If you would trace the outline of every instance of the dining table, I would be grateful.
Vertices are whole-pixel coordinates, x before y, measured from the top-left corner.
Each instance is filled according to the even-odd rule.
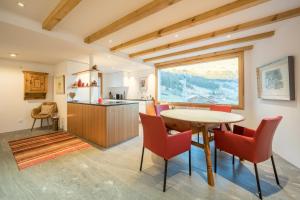
[[[212,137],[209,137],[209,128],[214,127],[224,124],[228,130],[230,128],[230,124],[240,122],[244,120],[244,118],[242,115],[234,113],[223,112],[198,109],[171,109],[167,110],[161,112],[160,115],[163,119],[168,129],[174,130],[180,132],[188,130],[192,130],[193,134],[202,133],[203,137],[203,143],[192,141],[192,145],[204,149],[206,161],[207,171],[207,181],[210,186],[214,186],[214,179],[213,175],[210,148],[209,142],[212,140]]]

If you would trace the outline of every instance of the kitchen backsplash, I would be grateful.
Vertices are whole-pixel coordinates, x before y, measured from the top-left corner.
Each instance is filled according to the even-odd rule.
[[[114,99],[115,98],[117,97],[117,94],[122,95],[123,99],[126,99],[127,97],[128,91],[128,87],[109,87],[107,93],[106,95],[105,93],[105,97],[110,98],[109,95],[110,91]],[[124,98],[124,94],[125,92],[125,96]]]

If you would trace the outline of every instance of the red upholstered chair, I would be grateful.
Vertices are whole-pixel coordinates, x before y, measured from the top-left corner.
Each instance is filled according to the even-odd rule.
[[[229,105],[218,105],[214,104],[216,105],[211,105],[210,108],[211,111],[215,111],[226,112],[230,113],[232,110],[231,106]],[[222,126],[221,124],[220,129],[222,129],[223,124]],[[229,129],[228,123],[226,126],[228,126]]]
[[[277,174],[275,165],[272,153],[272,142],[275,131],[277,127],[282,119],[282,116],[279,116],[271,118],[266,118],[262,120],[258,128],[254,130],[235,125],[234,127],[233,134],[227,131],[215,130],[215,162],[214,169],[216,173],[217,167],[217,149],[227,152],[254,163],[258,191],[260,199],[262,199],[262,196],[257,168],[257,163],[263,162],[270,158],[272,162],[274,172],[277,184],[279,185],[279,180]]]
[[[209,109],[212,111],[228,112],[231,112],[232,110],[231,106],[229,105],[223,105],[213,104],[215,105],[210,105]],[[209,128],[210,139],[212,137],[211,133],[214,133],[214,129],[220,129],[220,130],[222,129],[224,125],[222,124],[218,127]],[[198,134],[198,142],[199,144],[199,139],[200,137],[198,132]],[[229,127],[228,123],[227,125],[226,123],[225,125]],[[213,139],[209,140],[212,141],[213,141]]]
[[[210,105],[210,110],[213,111],[230,112],[231,112],[232,109],[230,105],[220,105],[214,104],[216,105]]]
[[[160,116],[160,113],[165,110],[169,110],[169,108],[170,110],[169,105],[165,104],[161,105],[159,104],[155,104],[154,107],[156,115],[156,116]],[[167,127],[167,131],[169,135],[170,134],[173,133],[170,131],[172,130]]]
[[[168,135],[163,119],[161,117],[148,115],[140,113],[140,116],[143,127],[143,134],[144,132],[143,143],[142,154],[140,166],[140,172],[142,169],[143,159],[144,153],[144,149],[146,148],[157,155],[163,158],[165,161],[164,184],[163,189],[165,193],[168,160],[175,156],[187,151],[189,151],[189,174],[191,177],[191,137],[192,131],[188,131],[176,134],[177,135]]]
[[[169,105],[164,104],[166,105],[162,105],[156,104],[158,105],[154,105],[156,114],[156,116],[160,116],[160,112],[164,111],[165,110],[169,110]]]

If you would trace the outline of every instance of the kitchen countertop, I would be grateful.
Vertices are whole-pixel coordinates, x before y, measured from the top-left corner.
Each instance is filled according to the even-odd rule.
[[[113,106],[122,105],[135,104],[139,104],[136,102],[124,101],[124,100],[108,101],[104,100],[103,103],[99,104],[100,103],[83,102],[79,101],[68,101],[68,103],[81,104],[91,105],[100,106]]]
[[[152,99],[106,99],[109,101],[152,101]]]

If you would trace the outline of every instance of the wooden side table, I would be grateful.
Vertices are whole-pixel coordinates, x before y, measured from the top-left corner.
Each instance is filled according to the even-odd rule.
[[[52,121],[52,130],[54,131],[58,131],[59,127],[59,116],[53,116],[51,117]]]

